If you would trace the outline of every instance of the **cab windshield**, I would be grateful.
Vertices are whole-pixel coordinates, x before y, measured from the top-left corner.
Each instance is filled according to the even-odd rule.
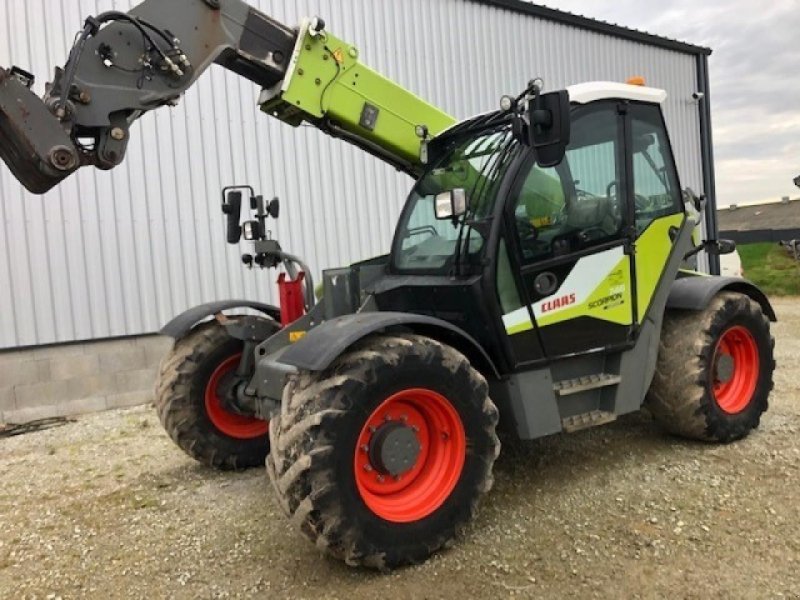
[[[481,257],[485,243],[482,225],[491,217],[500,186],[508,169],[519,150],[519,144],[514,140],[509,126],[504,126],[463,135],[452,141],[440,157],[418,181],[410,195],[400,220],[394,246],[393,261],[395,269],[405,272],[434,273],[449,273],[460,265],[475,264]],[[461,217],[438,220],[435,213],[435,199],[438,194],[460,188],[466,191],[468,206],[467,213]]]

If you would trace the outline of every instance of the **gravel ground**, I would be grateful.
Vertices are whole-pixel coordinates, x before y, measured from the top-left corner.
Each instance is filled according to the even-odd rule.
[[[348,598],[434,598],[461,595],[489,597],[551,597],[800,598],[800,485],[800,382],[794,365],[800,354],[800,299],[782,299],[775,302],[780,321],[774,328],[778,363],[771,406],[759,430],[746,440],[724,447],[679,441],[663,435],[646,415],[637,415],[596,430],[549,438],[504,451],[496,467],[496,484],[477,520],[457,546],[422,565],[385,575],[348,568],[324,557],[292,528],[275,503],[262,470],[226,475],[199,467],[174,447],[162,430],[151,407],[93,415],[61,428],[0,440],[0,597],[198,598],[258,596]]]

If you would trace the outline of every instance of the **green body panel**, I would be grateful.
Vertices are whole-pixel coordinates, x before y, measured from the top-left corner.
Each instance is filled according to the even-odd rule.
[[[416,133],[417,126],[424,125],[432,138],[457,122],[454,118],[361,63],[358,51],[355,47],[329,34],[312,37],[305,26],[293,55],[293,63],[278,93],[261,105],[262,110],[296,127],[303,121],[319,122],[324,119],[333,122],[344,130],[413,165],[420,165],[421,140]],[[365,109],[378,111],[373,126],[364,126]]]
[[[630,325],[632,321],[630,256],[622,255],[613,266],[607,276],[583,299],[569,308],[553,314],[540,316],[537,321],[540,328],[572,320],[579,317],[590,317],[622,325]],[[506,330],[509,336],[531,330],[534,326],[528,317],[523,322],[507,326]],[[552,297],[559,297],[561,292],[555,292]],[[615,300],[608,301],[609,297]]]
[[[636,267],[639,321],[643,319],[650,305],[674,244],[669,231],[679,229],[686,218],[685,214],[681,213],[660,218],[652,222],[636,242]]]
[[[538,324],[541,328],[583,317],[588,317],[623,325],[630,325],[633,321],[631,294],[632,283],[631,278],[630,257],[623,254],[609,271],[608,275],[586,296],[573,306],[550,315],[539,316]],[[649,225],[636,241],[636,280],[638,304],[638,322],[642,321],[653,300],[673,247],[670,231],[681,227],[686,217],[682,212],[657,219]],[[533,325],[529,318],[522,322],[507,326],[506,331],[510,336],[533,329]],[[558,297],[565,291],[559,290],[552,297]],[[586,260],[599,255],[591,255],[580,260]]]
[[[572,320],[579,317],[589,317],[607,321],[622,325],[630,325],[632,321],[632,312],[630,291],[631,287],[630,279],[630,257],[626,255],[619,260],[610,273],[591,293],[585,301],[571,308],[551,316],[544,316],[539,319],[539,326],[543,327]],[[619,300],[615,300],[607,304],[597,303],[605,298],[621,296]]]

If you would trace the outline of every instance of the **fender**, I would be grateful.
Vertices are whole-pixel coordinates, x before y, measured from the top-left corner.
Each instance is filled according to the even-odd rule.
[[[672,283],[667,303],[667,308],[687,310],[704,310],[709,304],[715,295],[724,291],[731,291],[741,293],[748,296],[760,305],[763,311],[770,321],[776,322],[777,318],[773,308],[764,292],[751,282],[744,279],[734,277],[704,276],[683,276]]]
[[[355,343],[372,333],[394,329],[407,329],[453,345],[473,362],[480,361],[479,370],[489,369],[487,374],[500,378],[499,372],[494,362],[480,344],[471,336],[459,328],[445,321],[431,317],[416,314],[396,312],[371,312],[342,316],[327,321],[312,329],[302,338],[287,348],[278,360],[279,362],[302,370],[321,371],[327,368],[344,352]]]
[[[176,340],[181,339],[195,327],[199,322],[224,310],[239,308],[247,308],[256,310],[265,314],[275,320],[280,322],[280,309],[263,303],[245,300],[228,300],[208,303],[194,307],[177,316],[162,328],[161,333]]]

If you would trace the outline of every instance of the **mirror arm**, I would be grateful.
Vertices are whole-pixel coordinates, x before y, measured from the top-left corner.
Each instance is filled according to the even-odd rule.
[[[226,203],[227,193],[233,190],[249,190],[251,198],[255,196],[255,192],[253,187],[249,185],[235,185],[231,186],[227,186],[222,189],[222,201],[223,207]]]
[[[710,254],[721,255],[733,253],[736,249],[736,243],[730,240],[718,240],[706,240],[696,246],[684,256],[684,261],[698,254],[704,250]]]

